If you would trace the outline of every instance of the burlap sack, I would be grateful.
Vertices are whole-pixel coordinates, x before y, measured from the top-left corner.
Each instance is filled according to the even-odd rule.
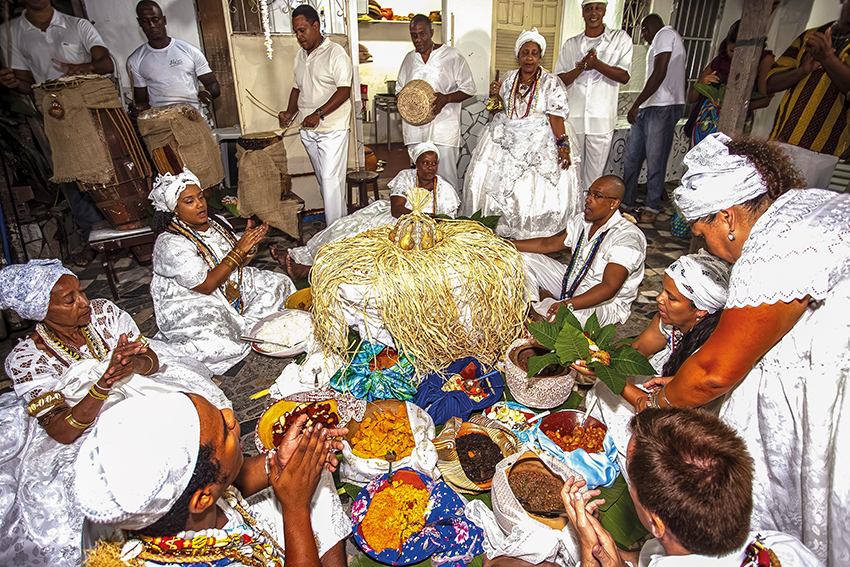
[[[111,80],[104,76],[87,76],[80,78],[81,84],[50,92],[45,89],[45,83],[35,86],[33,94],[38,108],[44,116],[45,131],[50,143],[53,156],[53,182],[62,182],[78,180],[87,183],[114,184],[115,175],[109,150],[97,122],[98,118],[94,116],[90,109],[114,108],[123,110],[118,94]],[[64,113],[60,118],[53,118],[48,112],[54,99],[60,104]],[[47,89],[55,84],[48,82]]]
[[[298,235],[298,222],[297,215],[300,202],[293,199],[281,200],[281,174],[287,174],[286,153],[284,143],[275,143],[261,150],[247,151],[238,146],[236,155],[238,167],[238,211],[241,217],[256,216],[297,239]]]
[[[193,108],[182,105],[175,105],[184,107],[186,111],[175,111],[138,119],[138,127],[146,146],[152,155],[155,150],[170,144],[175,148],[185,167],[198,177],[202,189],[218,185],[224,177],[224,170],[221,160],[220,150],[215,141],[210,127],[202,115]]]

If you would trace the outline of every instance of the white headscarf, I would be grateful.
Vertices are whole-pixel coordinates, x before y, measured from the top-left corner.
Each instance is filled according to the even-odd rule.
[[[732,139],[719,132],[708,136],[688,152],[684,158],[684,162],[688,169],[682,179],[681,184],[674,192],[675,203],[687,221],[693,221],[750,200],[766,192],[768,188],[752,163],[744,156],[729,154],[727,143]]]
[[[708,253],[704,250],[700,250],[698,254],[684,255],[666,269],[665,273],[673,279],[678,289],[682,294],[693,302],[697,309],[713,313],[724,308],[727,298],[730,273],[731,267],[727,262]]]
[[[190,171],[184,168],[182,173],[175,175],[168,173],[160,175],[155,182],[148,198],[152,201],[155,210],[163,212],[174,212],[176,208],[179,196],[188,185],[197,185],[200,189],[200,183],[197,177]]]
[[[440,156],[439,151],[436,145],[433,142],[428,141],[417,144],[410,149],[410,155],[412,160],[415,164],[419,157],[423,154],[427,152],[433,152],[437,154],[438,160]]]
[[[200,417],[191,399],[182,392],[132,397],[104,411],[81,447],[75,465],[75,491],[82,511],[92,522],[112,524],[122,529],[137,530],[155,523],[170,510],[189,484],[194,472],[200,445]]]
[[[74,273],[64,267],[59,259],[44,260],[40,259],[31,260],[26,264],[16,264],[8,266],[0,270],[0,309],[13,309],[21,318],[42,322],[47,315],[51,292],[59,278],[63,275],[71,275],[76,277]]]
[[[529,30],[523,30],[520,34],[515,45],[515,53],[516,57],[519,57],[519,53],[522,46],[529,41],[533,41],[539,45],[541,53],[541,57],[545,54],[546,46],[546,39],[538,32],[536,27]]]

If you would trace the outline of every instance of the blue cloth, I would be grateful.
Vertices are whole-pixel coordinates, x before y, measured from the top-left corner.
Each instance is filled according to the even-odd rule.
[[[671,233],[674,237],[681,238],[690,238],[692,235],[689,225],[683,215],[677,210],[671,220]]]
[[[483,553],[483,530],[467,519],[464,513],[466,501],[444,482],[435,480],[410,468],[402,468],[394,473],[394,483],[398,473],[417,474],[430,494],[426,514],[426,523],[423,529],[409,537],[400,550],[387,549],[377,554],[363,538],[359,528],[366,515],[371,500],[386,482],[387,474],[375,477],[359,493],[352,507],[352,529],[355,541],[369,556],[383,563],[394,565],[404,565],[421,561],[430,556],[432,566],[464,567],[476,556]]]
[[[610,432],[606,432],[603,444],[603,452],[597,453],[588,453],[582,449],[578,449],[569,452],[565,452],[538,428],[536,432],[538,442],[541,447],[576,471],[584,476],[589,490],[600,486],[611,487],[620,473],[620,467],[617,461],[617,450]]]
[[[465,393],[461,391],[446,392],[442,390],[443,376],[437,373],[431,373],[421,382],[413,401],[418,406],[426,410],[433,419],[436,425],[441,425],[454,416],[466,421],[472,412],[482,410],[489,407],[501,398],[505,387],[504,378],[498,370],[491,369],[488,373],[483,365],[472,357],[465,357],[449,365],[442,373],[447,376],[460,373],[469,363],[473,363],[476,369],[475,378],[484,378],[481,382],[482,387],[489,395],[479,402],[475,402]],[[488,381],[492,388],[487,388]]]
[[[399,361],[389,369],[370,371],[370,362],[387,347],[379,343],[374,344],[363,342],[349,365],[338,370],[333,376],[330,383],[332,388],[338,391],[351,394],[356,397],[370,401],[382,399],[397,399],[403,401],[411,400],[416,392],[416,386],[414,380],[414,367],[411,359],[405,355],[400,355]]]
[[[643,161],[647,161],[647,196],[645,202],[645,210],[659,213],[664,186],[667,163],[671,149],[677,121],[682,117],[684,105],[671,105],[669,106],[653,106],[641,109],[637,115],[636,121],[631,127],[624,151],[624,173],[623,177],[626,189],[622,204],[632,208],[636,202],[638,190],[638,179]]]

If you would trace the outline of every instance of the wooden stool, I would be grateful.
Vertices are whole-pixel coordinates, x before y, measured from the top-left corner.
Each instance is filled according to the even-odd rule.
[[[375,201],[379,199],[378,181],[379,173],[371,171],[357,171],[346,174],[347,190],[347,204],[348,214],[366,206],[368,203],[368,185],[372,184]],[[353,203],[353,190],[356,185],[358,188],[358,202],[356,206]]]
[[[101,254],[102,263],[114,301],[120,299],[117,285],[118,281],[108,252],[124,249],[124,250],[137,246],[153,245],[155,237],[151,229],[147,226],[131,230],[117,230],[109,226],[106,221],[101,221],[92,228],[89,243],[91,247]]]

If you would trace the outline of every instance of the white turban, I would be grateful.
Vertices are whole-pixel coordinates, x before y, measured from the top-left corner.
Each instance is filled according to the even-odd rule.
[[[723,308],[727,300],[729,279],[731,267],[727,262],[700,249],[698,254],[684,255],[666,269],[665,273],[673,279],[678,289],[682,294],[693,302],[697,309],[713,313]]]
[[[413,162],[415,164],[419,157],[423,154],[427,152],[433,152],[437,154],[438,160],[440,156],[438,148],[433,142],[427,141],[428,142],[423,142],[411,147],[410,151],[410,155]]]
[[[538,32],[536,27],[529,30],[523,30],[520,34],[515,45],[515,53],[516,57],[519,57],[519,53],[522,46],[529,41],[533,41],[539,45],[541,53],[541,57],[545,54],[546,44],[545,38]]]
[[[200,189],[200,183],[197,177],[190,171],[184,168],[183,172],[176,175],[166,173],[159,176],[155,182],[148,198],[152,201],[155,210],[170,213],[175,211],[179,196],[188,185],[197,185]]]
[[[13,309],[21,318],[42,322],[47,315],[51,292],[59,278],[63,275],[71,275],[76,277],[74,273],[64,267],[59,259],[44,260],[40,259],[31,260],[26,264],[16,264],[8,266],[0,270],[0,309]]]
[[[106,410],[98,417],[96,425],[81,446],[75,465],[75,491],[82,511],[92,522],[112,524],[122,529],[137,530],[151,525],[169,512],[188,485],[193,475],[200,446],[200,417],[191,399],[184,393],[167,393],[132,397]]]
[[[688,171],[683,177],[680,185],[674,192],[675,203],[687,221],[693,221],[750,200],[765,193],[768,189],[761,176],[751,162],[744,156],[729,154],[727,143],[732,139],[720,132],[709,135],[686,154],[684,161]]]

